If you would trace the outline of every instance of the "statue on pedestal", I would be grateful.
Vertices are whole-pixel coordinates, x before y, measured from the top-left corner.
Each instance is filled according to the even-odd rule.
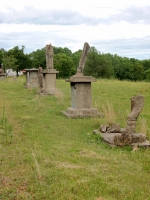
[[[47,44],[49,45],[46,45],[46,68],[48,72],[52,69],[53,69],[53,54],[54,56],[53,51],[53,46],[51,44]]]

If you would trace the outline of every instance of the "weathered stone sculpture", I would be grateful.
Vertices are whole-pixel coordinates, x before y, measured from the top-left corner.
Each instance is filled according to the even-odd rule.
[[[79,63],[79,65],[77,69],[77,74],[80,73],[82,73],[83,76],[83,71],[85,64],[86,60],[90,47],[88,43],[86,42],[85,41],[84,45],[81,57]]]
[[[44,95],[51,95],[55,93],[56,87],[56,74],[60,72],[58,71],[56,71],[53,66],[53,57],[54,55],[53,50],[53,46],[51,44],[47,44],[49,45],[46,45],[46,70],[41,70],[43,69],[39,68],[39,94]]]
[[[53,69],[53,54],[54,56],[53,51],[53,46],[51,44],[47,44],[49,45],[46,45],[46,68],[48,73],[51,69]]]
[[[100,133],[100,134],[105,142],[106,142],[112,146],[123,146],[127,145],[136,146],[150,146],[150,142],[147,140],[146,139],[146,135],[142,133],[136,133],[136,122],[139,115],[143,108],[144,104],[144,97],[140,95],[138,95],[131,98],[131,113],[128,115],[127,120],[127,126],[124,128],[120,128],[120,125],[118,124],[114,124],[111,126],[102,124],[100,127],[100,130],[94,130],[94,133]]]
[[[42,67],[39,67],[38,72],[38,77],[39,89],[41,90],[43,87],[43,71]]]
[[[83,75],[83,71],[85,64],[88,52],[90,48],[89,44],[88,43],[84,43],[83,51],[80,60],[79,65],[77,69],[77,73],[73,76],[70,77],[70,79],[67,79],[66,82],[70,82],[71,92],[71,107],[67,108],[67,110],[62,113],[71,118],[83,117],[102,116],[103,116],[103,114],[98,112],[99,111],[95,108],[92,108],[91,87],[91,82],[96,82],[96,79],[90,76],[85,76]]]
[[[136,96],[135,96],[131,98],[131,113],[128,115],[127,120],[127,124],[126,131],[129,133],[134,133],[136,132],[135,127],[136,129],[136,122],[139,115],[143,108],[144,104],[144,97],[140,95]]]

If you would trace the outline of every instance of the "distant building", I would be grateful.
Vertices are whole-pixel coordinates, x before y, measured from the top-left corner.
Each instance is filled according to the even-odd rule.
[[[7,69],[6,72],[7,76],[16,76],[17,75],[16,71],[14,71],[11,69]],[[19,71],[18,73],[19,75],[23,75],[22,71]]]

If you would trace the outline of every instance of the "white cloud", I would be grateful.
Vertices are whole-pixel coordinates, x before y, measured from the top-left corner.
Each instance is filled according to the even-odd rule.
[[[109,52],[113,54],[117,53],[119,55],[129,57],[135,57],[141,59],[149,58],[150,54],[149,50],[150,42],[149,38],[150,34],[150,13],[150,0],[130,0],[123,1],[117,0],[111,1],[113,0],[88,0],[84,1],[78,0],[57,0],[53,1],[45,0],[28,0],[24,1],[12,0],[0,1],[0,46],[0,47],[7,50],[12,47],[24,45],[26,52],[30,52],[39,48],[43,48],[46,44],[50,42],[55,46],[67,47],[73,51],[77,51],[78,49],[82,49],[84,42],[88,42],[91,46],[95,46],[100,51],[105,52]]]

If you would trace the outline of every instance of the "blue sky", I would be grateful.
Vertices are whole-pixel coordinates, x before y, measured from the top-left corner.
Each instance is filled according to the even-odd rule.
[[[0,48],[7,50],[16,46],[25,46],[25,52],[28,53],[43,48],[46,44],[50,43],[54,46],[61,47],[67,47],[73,52],[83,48],[84,42],[88,42],[90,46],[95,46],[99,52],[117,54],[123,57],[129,57],[140,59],[150,59],[150,0],[128,0],[124,1],[118,0],[76,0],[53,0],[25,0],[27,1],[10,0],[0,1]]]

